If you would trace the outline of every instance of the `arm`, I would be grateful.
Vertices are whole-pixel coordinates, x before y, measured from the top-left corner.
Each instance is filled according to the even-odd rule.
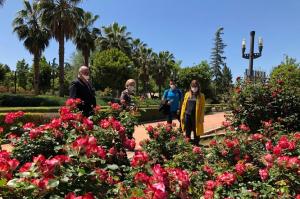
[[[77,95],[78,94],[77,87],[75,82],[72,82],[72,83],[69,89],[69,97],[72,98],[78,98]]]
[[[201,120],[199,121],[204,122],[205,107],[205,98],[204,94],[201,94],[201,102],[200,103],[201,107],[200,111],[201,109],[201,115],[200,116]]]

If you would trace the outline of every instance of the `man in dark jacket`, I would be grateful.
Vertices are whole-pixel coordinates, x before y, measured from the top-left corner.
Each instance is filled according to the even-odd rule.
[[[73,81],[71,85],[69,90],[70,92],[70,98],[78,98],[82,100],[82,104],[79,105],[78,108],[81,112],[82,110],[83,115],[88,117],[89,116],[93,115],[93,109],[96,105],[95,90],[89,80],[90,80],[89,72],[89,68],[85,66],[80,66],[77,80]]]

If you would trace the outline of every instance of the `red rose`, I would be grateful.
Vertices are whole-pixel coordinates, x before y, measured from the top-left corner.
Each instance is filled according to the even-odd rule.
[[[231,186],[236,180],[236,176],[232,173],[228,172],[224,172],[224,173],[218,176],[217,179],[220,183],[224,185]]]
[[[299,168],[300,166],[300,161],[298,157],[293,157],[289,158],[289,159],[287,163],[287,167],[290,168]]]
[[[148,183],[149,179],[149,176],[142,172],[138,172],[140,173],[136,173],[134,179],[134,180],[136,183],[140,182],[144,183]]]
[[[271,151],[273,148],[272,142],[271,141],[267,141],[269,142],[266,142],[265,146],[266,150]]]
[[[239,126],[240,130],[241,130],[245,132],[249,132],[250,130],[250,129],[246,124],[242,124]]]
[[[209,144],[211,146],[215,146],[217,143],[217,141],[213,139],[212,139]]]
[[[235,169],[236,171],[239,175],[243,175],[245,173],[246,169],[246,167],[244,163],[238,163],[235,165]]]
[[[214,189],[216,186],[216,182],[212,180],[207,180],[209,181],[206,181],[205,185],[206,189],[210,190],[214,190]]]
[[[146,127],[147,132],[149,133],[153,132],[153,128],[154,130],[153,126],[150,125]]]
[[[258,133],[254,134],[252,136],[253,141],[254,140],[261,140],[264,136],[262,134]]]
[[[278,156],[281,154],[282,150],[280,146],[276,145],[273,149],[273,153]]]
[[[134,167],[141,166],[147,163],[149,160],[148,154],[145,152],[143,152],[137,151],[133,157],[131,162],[131,166]]]
[[[289,142],[287,136],[282,136],[279,140],[278,144],[282,149],[286,149],[289,148]]]
[[[210,190],[206,190],[204,194],[204,199],[214,199],[214,192]]]
[[[0,134],[4,132],[4,128],[0,126]]]
[[[201,154],[202,152],[201,148],[197,146],[194,146],[193,149],[193,153],[197,154]]]
[[[203,171],[204,171],[210,175],[213,175],[214,173],[214,171],[210,166],[206,165],[203,167]]]
[[[285,166],[287,165],[285,164],[287,164],[289,160],[289,156],[281,156],[277,158],[277,164],[282,167]]]
[[[290,140],[288,149],[291,151],[295,150],[296,148],[296,142],[295,141],[291,141]]]
[[[259,174],[261,178],[263,181],[267,180],[269,176],[268,171],[267,169],[260,169],[259,172]]]
[[[273,161],[273,156],[270,154],[266,154],[264,157],[264,159],[268,162],[272,163]]]
[[[19,169],[19,172],[23,173],[21,172],[27,172],[31,167],[32,163],[30,162],[26,163]]]
[[[107,179],[109,175],[107,171],[104,169],[96,169],[95,173],[96,171],[96,174],[98,174],[100,180],[104,182],[105,180],[106,182],[106,178]]]

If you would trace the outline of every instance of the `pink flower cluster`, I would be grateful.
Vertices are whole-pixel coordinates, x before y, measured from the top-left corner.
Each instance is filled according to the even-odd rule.
[[[149,157],[147,153],[146,152],[136,151],[134,156],[133,157],[131,161],[131,166],[134,167],[142,166],[148,163],[149,159]]]
[[[67,100],[65,104],[67,106],[71,108],[72,109],[76,108],[78,105],[82,103],[81,99],[77,98],[75,99],[71,98]]]
[[[3,121],[7,124],[13,124],[15,120],[23,116],[24,114],[24,112],[20,111],[16,112],[10,112],[5,115],[5,120]]]

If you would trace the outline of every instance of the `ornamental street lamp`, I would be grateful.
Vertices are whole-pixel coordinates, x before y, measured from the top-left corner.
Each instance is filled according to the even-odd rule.
[[[259,51],[258,53],[254,53],[254,43],[255,31],[251,31],[250,34],[250,51],[249,53],[245,53],[246,47],[246,43],[245,39],[243,39],[242,44],[242,57],[246,59],[249,59],[249,74],[248,78],[251,80],[252,80],[254,76],[253,67],[253,60],[260,57],[262,54],[263,45],[263,41],[261,37],[259,37],[258,46],[259,44]]]

